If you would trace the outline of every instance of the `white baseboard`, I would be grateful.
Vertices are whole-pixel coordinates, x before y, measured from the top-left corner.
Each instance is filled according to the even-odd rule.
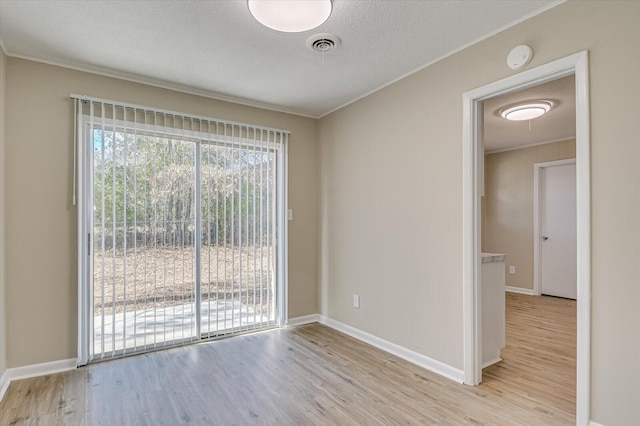
[[[521,288],[519,287],[505,286],[505,290],[508,292],[529,295],[536,295],[536,294],[533,289]]]
[[[75,359],[69,359],[31,365],[7,369],[0,379],[0,400],[1,400],[9,385],[13,381],[62,372],[72,370],[77,367],[77,360]]]
[[[459,383],[463,383],[464,377],[463,371],[431,358],[363,331],[353,327],[324,316],[320,316],[320,323],[369,344],[428,370],[434,372]]]
[[[605,426],[601,424],[593,421],[590,421],[589,424],[589,426]]]
[[[49,362],[45,363],[30,365],[8,369],[9,377],[10,381],[20,380],[40,376],[62,372],[75,369],[77,366],[77,360],[75,359],[69,359]]]
[[[8,371],[6,369],[0,378],[0,401],[1,401],[5,394],[9,386],[10,382]]]
[[[483,364],[482,367],[483,369],[489,366],[497,363],[502,361],[503,360],[501,357],[497,357],[499,358],[494,359]]]
[[[296,326],[313,323],[316,322],[320,322],[320,315],[318,314],[312,314],[310,315],[302,316],[288,319],[286,325],[288,327]]]

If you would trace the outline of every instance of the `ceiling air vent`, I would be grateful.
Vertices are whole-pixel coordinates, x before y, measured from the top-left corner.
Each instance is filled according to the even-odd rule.
[[[311,50],[315,52],[321,53],[325,53],[334,49],[340,46],[341,42],[340,38],[332,34],[323,33],[314,35],[308,38],[306,42],[306,46]]]

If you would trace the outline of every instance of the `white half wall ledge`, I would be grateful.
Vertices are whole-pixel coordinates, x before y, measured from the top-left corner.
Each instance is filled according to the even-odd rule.
[[[307,315],[293,318],[289,318],[286,323],[286,327],[292,327],[319,322],[320,322],[320,314],[311,314]]]
[[[364,342],[430,371],[462,384],[464,379],[464,372],[447,364],[411,350],[348,325],[324,316],[320,316],[320,323]]]
[[[535,291],[532,289],[510,286],[505,286],[505,291],[508,292],[521,294],[528,295],[532,295],[532,296],[536,295]]]
[[[601,424],[593,421],[590,421],[589,424],[589,426],[605,426]]]
[[[75,369],[77,368],[77,360],[74,358],[43,363],[12,368],[6,370],[0,379],[0,401],[3,397],[11,382],[24,379],[58,373]]]

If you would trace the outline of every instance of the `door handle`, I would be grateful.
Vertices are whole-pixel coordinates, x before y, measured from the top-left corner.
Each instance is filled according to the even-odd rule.
[[[550,237],[544,236],[542,238],[543,241],[547,241],[549,238]]]

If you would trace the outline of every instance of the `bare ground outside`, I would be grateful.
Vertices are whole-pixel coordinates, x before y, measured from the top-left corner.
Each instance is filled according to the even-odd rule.
[[[176,306],[195,302],[195,285],[196,279],[195,248],[191,246],[179,247],[149,247],[109,250],[96,250],[94,254],[94,284],[93,291],[94,315],[108,315],[125,311],[137,311],[158,307]],[[203,303],[229,299],[238,300],[258,312],[266,312],[269,306],[273,306],[274,294],[275,261],[273,251],[267,246],[221,246],[203,246],[201,253],[201,298]]]

